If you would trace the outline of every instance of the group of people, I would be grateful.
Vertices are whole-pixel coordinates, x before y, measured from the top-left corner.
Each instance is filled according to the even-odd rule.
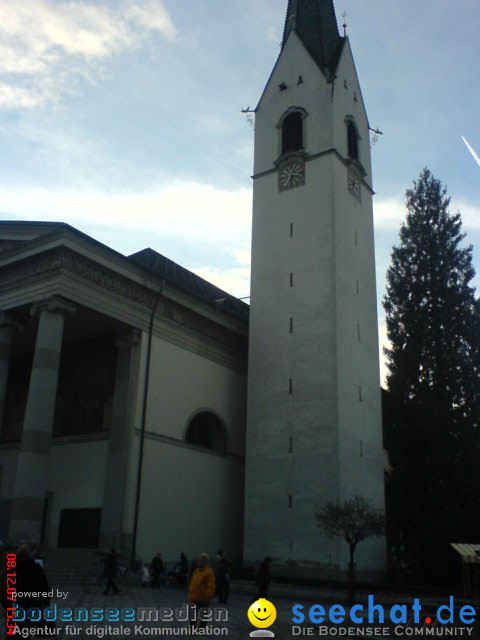
[[[230,563],[226,551],[218,550],[212,573],[214,580],[214,592],[218,595],[220,603],[227,603],[229,590],[230,574]],[[207,557],[207,566],[209,557],[204,554],[192,561],[189,572],[189,564],[186,555],[182,552],[178,563],[165,576],[167,583],[170,581],[180,585],[190,584],[196,570],[205,566],[201,559]],[[163,575],[166,571],[166,566],[162,558],[162,554],[159,551],[154,557],[149,565],[145,564],[141,571],[141,578],[142,586],[155,588],[160,587],[160,581]]]
[[[209,565],[209,556],[205,553],[201,553],[196,560],[192,562],[189,575],[188,559],[185,554],[181,552],[180,561],[168,575],[176,575],[179,584],[186,584],[189,576],[188,596],[190,603],[196,606],[197,610],[208,606],[216,594],[220,603],[227,604],[229,592],[231,563],[225,551],[218,550],[213,569]],[[21,545],[16,551],[16,560],[17,588],[24,592],[48,592],[49,588],[46,576],[42,567],[34,561],[32,551],[28,545]],[[117,563],[118,555],[113,547],[107,556],[102,560],[106,582],[104,594],[108,594],[112,588],[114,594],[119,592],[114,580],[117,570]],[[266,596],[270,578],[270,558],[266,557],[261,564],[256,579],[257,594],[254,600]],[[165,564],[159,551],[152,560],[150,567],[151,578],[150,582],[152,587],[160,587],[160,578],[165,570]],[[6,581],[2,579],[0,587],[0,603],[6,608],[7,604]],[[27,609],[31,606],[39,606],[38,600],[33,601],[16,602]],[[39,604],[44,606],[49,605],[47,601]],[[202,621],[198,621],[199,625],[203,625]]]
[[[208,606],[212,599],[217,593],[220,603],[226,604],[228,599],[230,576],[230,564],[226,552],[218,550],[213,571],[209,564],[209,556],[205,553],[200,554],[192,563],[189,571],[188,559],[182,551],[180,560],[167,575],[166,579],[174,579],[179,585],[186,585],[189,577],[188,595],[190,603],[196,606],[197,610]],[[150,568],[146,563],[142,569],[141,574],[142,586],[160,587],[160,578],[167,568],[159,551],[151,561]],[[203,625],[202,621],[197,619],[198,625]]]
[[[154,557],[149,565],[145,563],[141,570],[141,578],[142,586],[155,588],[160,587],[160,581],[166,570],[166,565],[163,560],[162,555],[159,551]],[[165,575],[168,582],[174,582],[183,585],[187,583],[189,565],[186,555],[182,552],[178,563]]]

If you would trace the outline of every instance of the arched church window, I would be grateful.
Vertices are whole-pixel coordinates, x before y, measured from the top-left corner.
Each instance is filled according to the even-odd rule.
[[[303,139],[303,117],[301,111],[294,111],[285,117],[282,123],[282,154],[287,152],[300,150],[304,148]]]
[[[219,452],[225,452],[227,447],[225,427],[217,416],[210,412],[205,411],[197,414],[193,417],[188,426],[185,437],[185,441],[190,444],[213,450]]]
[[[347,125],[348,150],[348,156],[354,160],[358,160],[358,135],[357,130],[353,122],[349,121]]]

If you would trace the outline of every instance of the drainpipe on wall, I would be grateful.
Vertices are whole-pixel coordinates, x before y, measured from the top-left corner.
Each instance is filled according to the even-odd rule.
[[[149,382],[151,355],[154,317],[163,291],[165,287],[165,283],[162,278],[161,288],[157,295],[156,301],[151,313],[149,327],[148,343],[146,359],[142,414],[140,430],[140,441],[136,489],[134,516],[134,521],[132,547],[131,567],[135,568],[137,537],[140,500],[143,463],[143,457],[145,433],[147,406]]]

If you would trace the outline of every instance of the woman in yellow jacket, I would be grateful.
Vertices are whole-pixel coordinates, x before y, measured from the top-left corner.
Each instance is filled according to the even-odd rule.
[[[215,580],[213,570],[208,566],[209,556],[205,553],[201,553],[198,559],[198,567],[193,573],[189,587],[189,601],[196,605],[197,615],[197,622],[198,626],[205,626],[206,622],[198,620],[199,610],[203,607],[208,607],[209,604],[215,593]]]

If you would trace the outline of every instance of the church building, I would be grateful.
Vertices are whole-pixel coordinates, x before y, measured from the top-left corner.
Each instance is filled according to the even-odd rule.
[[[345,542],[326,539],[317,527],[315,513],[327,502],[361,496],[384,508],[384,460],[381,421],[369,126],[348,38],[339,34],[332,0],[289,0],[280,54],[256,109],[253,199],[251,305],[246,304],[149,248],[126,257],[66,224],[0,221],[0,539],[37,543],[53,556],[57,550],[117,548],[127,557],[151,558],[159,549],[167,561],[225,548],[238,565],[253,566],[268,554],[279,573],[332,577],[342,576],[349,560]],[[360,544],[356,566],[363,575],[375,577],[385,569],[385,540],[373,540]]]

